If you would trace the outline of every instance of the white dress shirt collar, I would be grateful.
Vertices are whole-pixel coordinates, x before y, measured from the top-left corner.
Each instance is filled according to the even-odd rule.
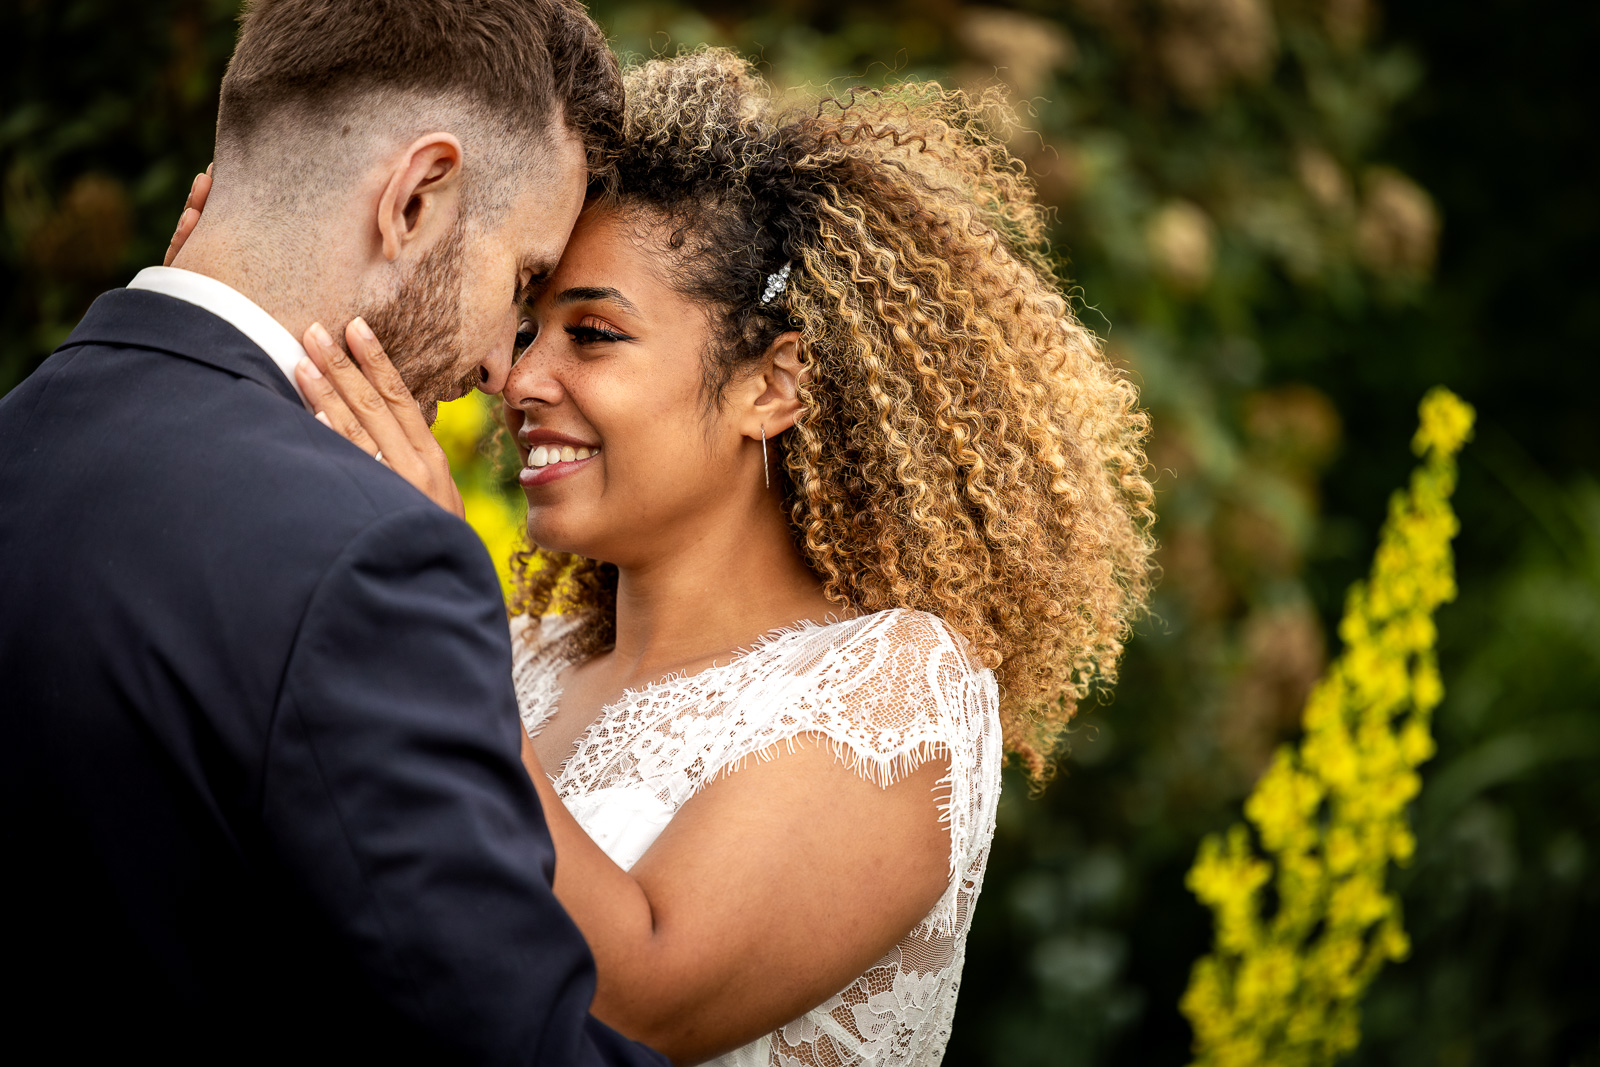
[[[258,305],[230,286],[211,277],[183,269],[159,266],[142,269],[126,288],[158,292],[201,307],[234,326],[267,354],[300,394],[293,369],[305,355],[303,347],[284,326]]]

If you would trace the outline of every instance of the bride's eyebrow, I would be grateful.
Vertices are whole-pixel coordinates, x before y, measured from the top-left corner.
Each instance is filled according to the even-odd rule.
[[[554,302],[557,307],[582,301],[602,300],[614,303],[627,311],[638,314],[638,308],[618,290],[610,287],[597,287],[581,286],[566,289],[555,297]]]

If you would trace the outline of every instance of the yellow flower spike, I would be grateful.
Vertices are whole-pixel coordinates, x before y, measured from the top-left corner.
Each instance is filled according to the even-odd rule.
[[[1420,788],[1419,766],[1435,751],[1428,720],[1444,694],[1433,653],[1438,634],[1431,614],[1456,594],[1450,541],[1459,528],[1448,502],[1456,480],[1455,455],[1472,433],[1473,409],[1447,390],[1436,387],[1422,400],[1413,447],[1425,462],[1392,499],[1368,580],[1352,587],[1338,631],[1344,649],[1312,691],[1303,714],[1304,735],[1298,745],[1280,749],[1243,807],[1265,857],[1258,855],[1244,823],[1204,839],[1185,884],[1215,914],[1214,950],[1195,964],[1180,1007],[1194,1030],[1194,1067],[1327,1067],[1359,1045],[1359,1000],[1384,962],[1403,959],[1409,951],[1397,897],[1385,888],[1389,863],[1406,863],[1416,850],[1405,810]],[[1262,888],[1271,880],[1275,890],[1270,918]]]
[[[522,543],[525,517],[524,509],[497,494],[492,494],[476,488],[468,487],[462,493],[466,520],[480,536],[494,561],[501,581],[504,595],[509,599],[513,589],[513,579],[510,568],[511,557]]]
[[[1397,828],[1391,833],[1388,844],[1389,853],[1398,864],[1403,865],[1408,863],[1415,851],[1415,836],[1406,828]]]
[[[1444,387],[1435,387],[1426,394],[1420,406],[1421,424],[1413,441],[1413,450],[1419,455],[1427,455],[1430,451],[1445,457],[1453,457],[1470,437],[1475,415],[1473,408]]]
[[[1353,870],[1361,859],[1361,853],[1356,836],[1351,827],[1337,826],[1330,830],[1325,848],[1330,871],[1335,874],[1343,874]]]
[[[1435,662],[1429,657],[1423,659],[1418,665],[1413,675],[1412,683],[1413,689],[1413,698],[1419,711],[1428,712],[1438,705],[1443,695],[1443,686]]]
[[[1414,766],[1426,761],[1434,754],[1435,745],[1426,725],[1413,719],[1402,728],[1399,740],[1405,761]]]

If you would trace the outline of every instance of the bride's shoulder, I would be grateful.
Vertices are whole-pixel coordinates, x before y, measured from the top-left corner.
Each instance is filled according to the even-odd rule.
[[[746,765],[745,761],[763,752],[768,759],[780,742],[804,735],[823,740],[846,766],[884,788],[912,773],[927,759],[949,760],[954,769],[950,795],[966,796],[980,779],[986,752],[995,752],[999,737],[998,694],[994,675],[976,662],[961,634],[937,615],[909,609],[892,609],[825,623],[805,622],[772,635],[767,642],[732,666],[733,676],[717,675],[718,695],[729,712],[714,726],[724,745],[718,756],[703,759],[704,766],[722,768],[706,775],[706,782]]]
[[[885,667],[913,667],[921,664],[942,666],[962,674],[988,673],[974,657],[969,641],[939,615],[911,608],[896,608],[855,617],[840,624],[839,644],[871,651],[883,658]]]
[[[877,719],[886,714],[903,720],[908,709],[915,709],[917,718],[981,717],[998,701],[993,673],[976,661],[969,642],[943,618],[924,611],[900,608],[863,615],[835,625],[831,643],[835,680],[855,715]]]

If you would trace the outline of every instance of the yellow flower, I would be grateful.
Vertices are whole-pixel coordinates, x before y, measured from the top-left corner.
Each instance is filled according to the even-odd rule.
[[[1307,700],[1300,744],[1280,749],[1243,807],[1266,858],[1257,855],[1245,824],[1203,840],[1186,885],[1216,916],[1214,951],[1197,962],[1180,1006],[1193,1028],[1196,1067],[1324,1067],[1359,1045],[1359,998],[1385,961],[1402,959],[1409,950],[1397,897],[1384,888],[1390,862],[1405,863],[1415,850],[1405,811],[1421,787],[1416,768],[1435,751],[1428,718],[1443,694],[1433,651],[1438,636],[1431,613],[1456,593],[1449,542],[1458,528],[1447,499],[1455,483],[1455,454],[1470,435],[1474,411],[1448,391],[1437,387],[1424,397],[1414,447],[1425,462],[1391,504],[1369,578],[1351,589],[1339,633],[1345,648]],[[1272,879],[1277,893],[1271,918],[1265,917],[1261,890]]]
[[[1435,387],[1425,396],[1420,408],[1421,424],[1413,443],[1413,449],[1421,456],[1432,450],[1441,455],[1454,456],[1469,438],[1475,416],[1472,408],[1444,387]]]
[[[466,520],[484,541],[501,580],[504,595],[509,598],[513,589],[510,562],[513,555],[523,542],[525,508],[520,500],[513,501],[504,496],[469,487],[462,490]]]

